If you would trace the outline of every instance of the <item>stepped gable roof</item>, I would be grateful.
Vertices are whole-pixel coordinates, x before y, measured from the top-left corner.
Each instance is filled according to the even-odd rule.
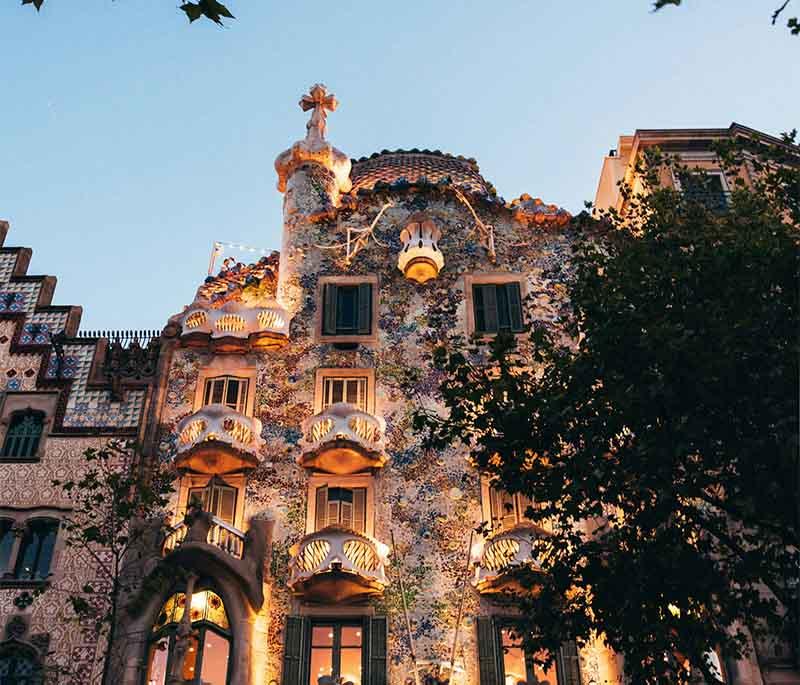
[[[433,184],[441,183],[447,181],[469,192],[485,195],[495,195],[494,188],[482,177],[477,163],[474,159],[451,155],[438,151],[413,149],[392,151],[386,150],[352,161],[351,178],[354,193],[361,189],[370,190],[380,183],[393,184],[403,180],[411,184],[423,181]]]
[[[253,299],[265,296],[275,296],[278,276],[279,252],[274,252],[261,258],[258,262],[247,265],[229,258],[223,261],[222,267],[216,276],[208,276],[198,289],[195,300],[208,302],[214,307],[220,307],[230,300]]]

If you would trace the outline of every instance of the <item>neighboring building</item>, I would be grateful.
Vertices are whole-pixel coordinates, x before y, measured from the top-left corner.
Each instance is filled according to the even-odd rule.
[[[11,668],[23,673],[42,660],[67,665],[91,662],[96,646],[85,641],[81,627],[68,624],[61,600],[47,594],[30,606],[15,606],[18,592],[52,572],[51,582],[75,585],[94,579],[92,567],[61,546],[55,523],[66,507],[49,483],[80,464],[81,450],[118,434],[139,437],[147,458],[178,468],[170,529],[131,572],[142,577],[162,559],[189,572],[184,580],[148,593],[121,627],[119,685],[162,685],[179,682],[209,685],[317,685],[327,675],[360,685],[405,685],[432,673],[453,671],[453,685],[514,685],[518,682],[581,685],[620,682],[623,662],[597,642],[580,651],[566,643],[548,673],[533,668],[507,629],[515,615],[497,596],[512,585],[505,571],[516,563],[532,564],[531,539],[545,532],[524,521],[526,501],[495,490],[458,449],[425,453],[411,427],[411,414],[421,403],[432,407],[439,378],[427,355],[448,334],[515,332],[534,319],[557,329],[570,313],[565,288],[572,234],[567,212],[527,196],[505,203],[482,176],[475,161],[428,150],[386,151],[353,162],[326,141],[326,116],[337,104],[321,85],[300,100],[311,113],[306,136],[277,158],[278,189],[285,194],[282,250],[249,265],[230,263],[201,283],[192,304],[171,318],[148,354],[102,339],[77,337],[79,309],[49,307],[53,281],[23,276],[30,251],[7,248],[0,251],[0,349],[8,384],[0,419],[0,560],[7,572],[0,584],[0,606],[6,639],[0,646],[0,683]],[[755,660],[729,666],[730,683],[800,682],[797,678],[762,680]],[[616,202],[607,175],[626,173],[620,157],[607,159],[598,193],[607,207]],[[147,367],[122,376],[131,365],[108,362],[124,354],[148,361]],[[487,520],[493,532],[487,539],[473,538],[472,529]],[[412,664],[408,627],[413,637],[417,669]],[[85,670],[73,683],[90,682]]]

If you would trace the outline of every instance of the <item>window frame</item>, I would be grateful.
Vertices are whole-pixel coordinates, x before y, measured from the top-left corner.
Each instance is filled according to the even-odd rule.
[[[314,330],[314,341],[318,343],[354,343],[374,345],[378,342],[379,286],[377,275],[363,275],[361,276],[321,276],[318,281],[316,292],[316,312]],[[325,291],[327,285],[342,286],[355,286],[368,283],[371,287],[370,333],[364,334],[338,333],[334,334],[326,333],[324,325],[325,313]]]
[[[181,479],[174,495],[172,510],[176,512],[175,520],[182,521],[186,514],[189,502],[190,490],[204,488],[215,478],[223,484],[236,490],[235,515],[232,525],[241,530],[241,523],[244,519],[244,498],[245,477],[243,473],[229,473],[222,476],[215,474],[186,473]]]
[[[525,302],[529,292],[528,280],[524,274],[516,272],[486,272],[484,273],[464,274],[465,320],[465,330],[468,338],[476,335],[485,340],[496,336],[498,332],[488,332],[476,330],[476,310],[473,290],[474,286],[497,285],[505,285],[518,282],[520,293],[521,321],[522,331],[506,331],[517,337],[521,337],[526,335],[525,327],[527,322]]]
[[[316,531],[317,489],[322,486],[349,488],[365,488],[365,521],[364,534],[370,537],[374,536],[375,503],[373,477],[369,474],[355,474],[347,476],[339,476],[321,473],[313,473],[309,476],[308,483],[306,527],[306,534],[310,535]]]
[[[505,667],[503,637],[503,631],[513,629],[516,623],[515,619],[506,617],[495,617],[493,621],[495,645],[498,657],[498,670],[501,683],[505,683],[506,679]],[[526,669],[526,678],[525,682],[533,683],[538,681],[533,672],[533,657],[523,645],[518,646],[522,650]],[[559,655],[556,655],[550,668],[555,670],[556,685],[563,685],[565,682],[565,677]]]
[[[42,429],[35,454],[31,456],[23,457],[4,456],[0,453],[0,464],[27,463],[39,462],[45,457],[48,438],[52,432],[59,392],[48,392],[6,391],[2,399],[2,408],[0,412],[0,452],[4,451],[8,432],[14,415],[20,412],[30,411],[43,413]]]
[[[241,413],[246,416],[252,416],[254,409],[257,370],[254,362],[244,364],[242,356],[218,355],[210,365],[200,368],[194,394],[193,411],[197,412],[204,407],[206,381],[223,376],[246,380],[248,384],[244,409]],[[251,360],[248,356],[245,361],[250,362]]]
[[[492,534],[508,531],[520,526],[528,525],[537,527],[547,531],[549,526],[547,521],[536,523],[524,515],[528,505],[522,498],[526,497],[520,493],[511,494],[507,493],[514,499],[516,525],[510,527],[503,525],[501,517],[499,523],[495,524],[495,519],[492,514],[492,504],[493,492],[505,492],[500,488],[495,487],[488,476],[484,475],[481,478],[481,502],[482,520],[490,523]],[[532,507],[536,507],[536,503],[532,500],[529,500]],[[523,503],[525,507],[523,510]]]
[[[324,404],[325,380],[332,378],[366,378],[366,405],[365,412],[374,415],[376,402],[375,393],[375,370],[372,368],[334,368],[321,368],[316,370],[315,379],[314,414],[322,413]]]
[[[211,496],[213,499],[213,493],[215,489],[221,493],[226,490],[231,491],[233,495],[232,520],[228,524],[234,526],[237,518],[237,511],[239,502],[240,488],[230,484],[221,477],[215,474],[208,481],[205,485],[198,485],[190,486],[187,491],[186,508],[188,509],[193,493],[199,491],[207,491],[211,488]],[[223,520],[222,517],[205,508],[203,509]]]
[[[332,667],[334,681],[341,676],[341,636],[342,628],[349,627],[356,627],[361,629],[361,685],[369,685],[364,680],[364,674],[368,672],[369,646],[366,639],[369,616],[351,617],[310,616],[307,629],[308,633],[303,657],[305,665],[305,670],[310,685],[312,676],[310,669],[313,646],[313,632],[315,627],[328,627],[333,628],[334,635],[331,647]],[[306,685],[305,678],[301,685]],[[337,663],[339,672],[337,675]]]
[[[203,396],[203,406],[208,406],[212,404],[221,404],[241,414],[246,414],[248,405],[250,382],[250,378],[226,374],[222,374],[217,376],[210,376],[204,379]],[[238,386],[237,395],[237,401],[232,408],[226,400],[230,385],[235,382]],[[222,401],[217,403],[206,400],[213,399],[213,393],[212,388],[215,383],[222,383]]]
[[[730,210],[730,198],[731,190],[724,170],[716,166],[708,168],[696,166],[688,171],[690,176],[697,176],[716,177],[720,179],[720,190],[722,203],[720,207],[710,207],[705,203],[699,201],[696,197],[692,197],[690,190],[684,188],[678,175],[674,170],[671,171],[672,177],[673,187],[686,199],[698,201],[711,211],[718,212],[724,212]]]
[[[29,509],[0,508],[0,520],[12,522],[9,531],[12,538],[8,559],[5,566],[0,568],[0,587],[6,588],[11,587],[27,588],[38,587],[58,580],[60,573],[59,566],[60,558],[65,546],[65,540],[61,532],[64,518],[70,509],[53,507],[38,507]],[[17,568],[21,562],[21,555],[24,539],[28,531],[28,526],[37,521],[49,521],[55,524],[55,537],[50,558],[47,577],[41,578],[17,578]]]

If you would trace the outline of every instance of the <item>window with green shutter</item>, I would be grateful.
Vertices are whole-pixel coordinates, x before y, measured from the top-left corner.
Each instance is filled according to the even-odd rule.
[[[324,335],[340,335],[344,336],[367,335],[372,334],[372,283],[365,282],[354,284],[328,283],[324,284],[323,296],[322,331]]]
[[[333,682],[351,682],[355,685],[387,685],[387,621],[385,617],[359,617],[350,619],[311,617],[287,617],[285,641],[282,685],[318,685],[320,678],[329,679]]]
[[[474,329],[477,334],[494,334],[502,331],[513,332],[522,332],[523,326],[521,291],[519,282],[474,284],[473,286]]]

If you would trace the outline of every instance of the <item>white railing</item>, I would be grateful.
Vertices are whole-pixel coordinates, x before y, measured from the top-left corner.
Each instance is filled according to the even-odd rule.
[[[244,542],[245,534],[241,531],[217,517],[212,515],[206,539],[207,543],[238,559],[242,558],[244,550]],[[171,528],[167,535],[162,548],[164,556],[172,552],[185,542],[190,528],[184,521]]]
[[[229,444],[234,449],[251,454],[256,455],[265,442],[261,437],[262,424],[259,419],[248,417],[222,404],[212,404],[203,407],[193,414],[182,419],[177,425],[178,439],[177,449],[179,454],[188,451],[206,441],[217,441]]]
[[[376,591],[382,591],[386,584],[385,567],[388,562],[389,547],[366,535],[338,526],[330,526],[322,530],[308,535],[290,550],[291,555],[289,587],[294,590],[300,584],[318,574],[335,571],[353,575],[373,585]]]
[[[533,526],[522,524],[514,528],[493,534],[489,538],[473,547],[472,554],[472,560],[475,570],[473,585],[479,590],[485,589],[494,581],[510,571],[526,565],[534,570],[541,570],[541,564],[534,554],[534,540],[542,535],[541,531]]]
[[[289,337],[289,317],[286,311],[276,303],[258,307],[248,307],[239,302],[230,302],[217,309],[201,304],[192,304],[181,317],[182,337],[199,333],[209,334],[213,338],[229,337],[246,338],[252,334],[269,333]]]
[[[385,427],[384,420],[360,410],[352,404],[341,402],[332,405],[322,412],[311,417],[302,423],[303,437],[301,445],[305,451],[316,451],[326,443],[341,440],[351,442],[369,451],[378,451],[384,449],[383,438]]]

